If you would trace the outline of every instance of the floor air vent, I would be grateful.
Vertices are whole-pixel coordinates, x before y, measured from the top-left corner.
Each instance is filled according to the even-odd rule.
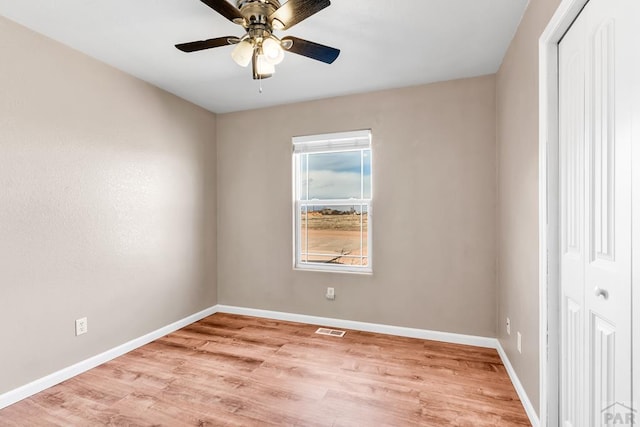
[[[338,337],[342,337],[344,336],[346,332],[344,331],[336,330],[325,328],[317,328],[319,329],[315,332],[316,334],[325,335]]]

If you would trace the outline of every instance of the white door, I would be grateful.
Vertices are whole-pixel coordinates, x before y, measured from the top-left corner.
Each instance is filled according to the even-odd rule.
[[[631,269],[632,109],[634,76],[632,64],[640,54],[640,9],[638,0],[590,0],[559,45],[560,125],[561,301],[561,426],[566,427],[613,425],[630,425],[632,410],[632,372]]]

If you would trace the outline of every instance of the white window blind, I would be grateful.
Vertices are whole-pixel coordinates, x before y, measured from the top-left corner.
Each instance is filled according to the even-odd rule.
[[[358,131],[336,133],[295,137],[293,138],[294,154],[310,153],[332,152],[358,150],[363,149],[367,149],[371,147],[371,130],[362,130]]]

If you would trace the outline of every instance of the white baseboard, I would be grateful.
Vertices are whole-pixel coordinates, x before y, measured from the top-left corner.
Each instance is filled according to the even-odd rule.
[[[0,409],[1,409],[89,370],[188,325],[218,312],[258,317],[340,328],[437,341],[496,349],[499,354],[533,427],[539,427],[540,423],[536,412],[499,341],[495,338],[484,337],[378,324],[306,315],[222,305],[216,305],[138,338],[44,377],[11,391],[0,395]]]
[[[4,408],[10,405],[80,374],[122,355],[138,348],[168,334],[215,313],[216,311],[216,306],[214,306],[199,312],[166,326],[114,348],[46,376],[13,390],[0,395],[0,409]]]
[[[538,415],[529,398],[512,365],[499,341],[496,338],[496,348],[518,395],[533,427],[539,427],[540,423]]]
[[[475,346],[489,348],[496,348],[497,344],[497,340],[493,338],[442,332],[427,330],[370,323],[289,313],[222,305],[216,305],[217,312],[250,316],[279,320],[288,321],[326,326],[392,335],[414,338]]]

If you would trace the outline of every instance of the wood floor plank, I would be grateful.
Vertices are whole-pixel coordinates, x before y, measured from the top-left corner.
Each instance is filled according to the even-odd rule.
[[[277,425],[313,427],[388,426],[526,426],[530,424],[497,352],[489,349],[349,330],[343,339],[314,334],[318,326],[218,313],[193,324],[0,411],[0,427],[47,426],[252,426]]]

